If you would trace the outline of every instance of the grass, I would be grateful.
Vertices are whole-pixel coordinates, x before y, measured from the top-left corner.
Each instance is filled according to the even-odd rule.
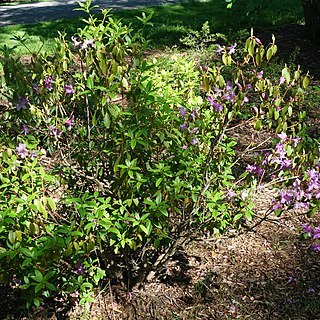
[[[183,2],[179,4],[131,10],[118,10],[113,12],[115,16],[122,19],[126,23],[132,23],[133,27],[140,27],[135,16],[141,16],[142,12],[150,13],[153,10],[154,14],[152,21],[154,26],[145,31],[153,46],[160,47],[177,45],[181,37],[187,34],[190,29],[199,30],[205,21],[209,22],[212,33],[218,32],[226,34],[231,38],[235,38],[242,34],[244,30],[247,32],[252,28],[256,31],[260,31],[273,26],[277,26],[290,23],[297,23],[303,19],[303,14],[300,0],[272,0],[268,1],[260,0],[239,0],[231,10],[227,10],[224,0],[194,1]],[[51,21],[30,25],[17,25],[0,27],[0,43],[4,43],[9,47],[13,47],[16,43],[11,37],[18,35],[20,36],[25,35],[27,39],[26,44],[30,45],[32,51],[37,50],[44,41],[43,49],[52,51],[54,47],[54,40],[57,36],[57,30],[66,32],[68,37],[75,33],[77,29],[83,25],[82,19],[60,19],[62,20]],[[22,47],[15,49],[15,53],[21,55],[29,53]]]
[[[53,0],[21,0],[17,1],[13,0],[14,1],[6,1],[2,3],[0,1],[0,6],[12,6],[22,4],[31,4],[41,2],[55,1]]]

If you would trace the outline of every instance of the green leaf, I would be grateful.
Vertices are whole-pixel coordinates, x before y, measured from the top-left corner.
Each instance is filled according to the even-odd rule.
[[[305,76],[303,79],[303,80],[302,84],[304,89],[305,89],[309,86],[310,80],[308,76]]]
[[[15,244],[15,242],[16,236],[14,231],[9,231],[8,235],[8,239],[11,244]]]
[[[45,285],[49,290],[54,291],[56,290],[56,287],[52,284],[48,282],[46,282]]]
[[[156,187],[158,187],[161,183],[163,181],[163,177],[162,179],[161,177],[157,179],[156,183]]]
[[[109,228],[108,231],[115,234],[119,237],[121,236],[121,234],[119,230],[115,228]]]
[[[285,78],[287,83],[289,83],[291,78],[290,73],[290,71],[287,67],[283,69],[282,72],[282,77],[283,77]]]
[[[266,55],[267,61],[271,61],[269,60],[271,59],[273,55],[273,51],[271,46],[267,51]]]
[[[111,123],[109,114],[107,112],[104,117],[104,124],[107,129],[109,128]]]
[[[91,91],[94,87],[94,83],[92,78],[90,76],[87,80],[87,86]]]
[[[52,211],[55,211],[56,209],[56,205],[55,201],[51,198],[47,197],[46,199],[49,206]]]
[[[42,283],[38,283],[35,287],[35,293],[38,293],[42,288]]]
[[[254,127],[256,131],[257,129],[257,131],[261,130],[262,125],[262,121],[260,119],[258,120],[257,120]]]
[[[40,300],[38,298],[34,298],[33,302],[36,307],[39,307],[40,305]]]
[[[131,149],[134,149],[136,146],[137,141],[134,139],[133,138],[130,142]]]
[[[43,276],[41,272],[39,270],[35,269],[35,275],[33,276],[31,276],[34,280],[38,282],[42,282],[43,280]]]

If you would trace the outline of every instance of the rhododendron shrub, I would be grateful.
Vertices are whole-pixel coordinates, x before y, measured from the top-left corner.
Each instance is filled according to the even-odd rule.
[[[198,66],[186,57],[175,56],[165,59],[146,59],[143,54],[146,43],[142,36],[104,10],[102,20],[90,15],[89,2],[80,6],[89,13],[86,26],[70,39],[60,33],[55,56],[33,56],[30,64],[25,65],[9,55],[2,57],[3,70],[1,92],[6,104],[1,113],[1,135],[0,263],[6,283],[26,292],[28,303],[38,305],[50,296],[80,299],[80,303],[90,303],[93,299],[93,286],[107,280],[120,281],[130,289],[155,275],[182,245],[204,234],[221,234],[231,228],[240,228],[243,223],[256,217],[252,198],[257,188],[266,182],[279,189],[279,199],[275,199],[272,210],[278,211],[290,206],[306,211],[317,205],[317,193],[316,153],[308,153],[315,143],[306,139],[306,127],[302,124],[306,113],[300,108],[309,79],[298,70],[292,73],[286,66],[275,80],[263,69],[276,52],[274,40],[266,49],[254,35],[248,39],[244,49],[236,45],[217,48],[222,57],[211,66]],[[266,140],[258,144],[248,138],[247,148],[238,147],[235,132],[244,122],[249,123],[253,133],[267,130]],[[143,16],[140,20],[147,25],[151,16]],[[290,187],[295,182],[295,191]]]

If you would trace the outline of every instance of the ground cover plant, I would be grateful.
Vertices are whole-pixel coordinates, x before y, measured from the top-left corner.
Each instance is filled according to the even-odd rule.
[[[185,244],[204,233],[216,237],[231,229],[236,230],[260,219],[252,200],[257,190],[272,186],[274,200],[269,205],[266,215],[290,208],[304,213],[316,211],[318,206],[319,157],[317,140],[309,135],[303,101],[310,78],[299,69],[283,66],[278,74],[267,66],[277,52],[275,38],[266,46],[252,33],[242,46],[232,43],[213,43],[215,61],[197,64],[178,54],[167,59],[145,59],[144,54],[147,43],[142,36],[144,30],[136,31],[119,21],[107,10],[100,18],[88,15],[85,26],[70,38],[60,34],[54,55],[32,54],[30,64],[25,64],[8,52],[2,56],[1,117],[1,252],[2,282],[24,297],[28,308],[38,307],[51,300],[78,302],[86,309],[94,299],[94,287],[106,283],[118,284],[129,291],[158,276],[172,256]],[[240,146],[233,132],[245,122],[256,132],[266,131],[263,141]],[[150,24],[151,15],[138,17],[143,29]],[[90,1],[82,8],[89,12]],[[316,229],[305,229],[313,236]]]

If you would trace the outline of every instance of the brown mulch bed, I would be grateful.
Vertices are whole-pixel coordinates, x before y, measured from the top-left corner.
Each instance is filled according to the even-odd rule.
[[[308,249],[308,244],[299,238],[303,217],[292,212],[280,218],[274,217],[269,221],[265,221],[253,232],[243,234],[236,237],[215,239],[205,239],[192,243],[174,257],[158,280],[147,284],[141,288],[128,293],[119,288],[107,287],[100,293],[91,309],[90,319],[182,319],[320,319],[320,284],[319,280],[320,272],[320,263],[318,254]],[[71,315],[71,319],[78,319],[81,314],[81,308]]]

